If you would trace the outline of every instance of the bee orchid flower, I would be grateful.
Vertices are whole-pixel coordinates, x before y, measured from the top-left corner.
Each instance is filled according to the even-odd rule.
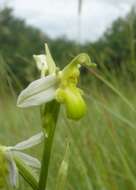
[[[57,67],[56,66],[48,47],[46,43],[45,47],[46,49],[46,55],[42,55],[34,56],[34,58],[40,71],[41,71],[41,78],[30,83],[27,88],[23,90],[20,94],[18,98],[17,105],[19,107],[25,108],[27,107],[38,106],[48,102],[54,99],[65,106],[66,111],[68,118],[76,120],[80,119],[86,112],[86,105],[82,96],[83,96],[83,91],[79,88],[77,87],[79,79],[80,73],[80,67],[83,66],[87,67],[91,67],[95,66],[95,64],[91,62],[91,61],[88,55],[84,53],[82,53],[77,56],[62,70],[61,70]]]

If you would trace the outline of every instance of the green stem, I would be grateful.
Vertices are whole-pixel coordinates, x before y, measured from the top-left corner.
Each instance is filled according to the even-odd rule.
[[[31,169],[31,168],[24,163],[20,158],[16,156],[15,159],[16,164],[19,170],[20,175],[26,180],[24,181],[28,181],[26,182],[31,186],[33,190],[37,190],[38,186],[38,182],[37,177]]]
[[[41,169],[40,177],[39,181],[38,190],[45,190],[47,183],[48,171],[50,159],[52,146],[53,140],[54,135],[57,121],[59,112],[59,107],[60,107],[59,103],[57,103],[54,99],[54,101],[47,103],[41,113],[42,121],[43,128],[45,133],[44,146],[42,162]]]

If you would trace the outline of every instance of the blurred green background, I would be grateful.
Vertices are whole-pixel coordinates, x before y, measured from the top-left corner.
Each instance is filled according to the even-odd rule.
[[[33,80],[40,77],[32,57],[33,54],[37,54],[44,53],[44,43],[47,42],[57,65],[62,68],[76,55],[81,52],[85,52],[89,54],[93,62],[97,63],[97,68],[93,70],[82,69],[80,85],[85,92],[85,97],[88,107],[87,115],[77,123],[70,121],[67,119],[62,107],[57,127],[50,166],[48,186],[48,190],[54,190],[58,171],[66,146],[67,139],[69,138],[71,142],[70,149],[70,157],[67,181],[65,188],[67,190],[136,190],[136,151],[135,147],[136,141],[136,46],[136,12],[133,6],[131,10],[125,17],[121,17],[114,21],[112,24],[99,39],[94,42],[89,42],[82,43],[62,37],[53,39],[48,35],[37,28],[29,25],[23,20],[14,16],[11,8],[6,6],[0,9],[0,103],[0,140],[1,144],[12,145],[22,140],[41,130],[39,108],[22,110],[16,107],[17,94]],[[40,158],[42,145],[28,152]],[[30,189],[21,178],[20,190]],[[82,1],[79,1],[79,18],[81,15]]]

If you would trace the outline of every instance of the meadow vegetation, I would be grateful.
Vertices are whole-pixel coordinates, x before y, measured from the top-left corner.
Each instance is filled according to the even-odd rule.
[[[16,101],[18,92],[31,81],[38,76],[32,57],[33,54],[40,53],[44,42],[47,41],[57,63],[62,67],[68,63],[70,59],[80,51],[88,52],[93,61],[99,65],[95,70],[82,71],[83,78],[81,82],[81,88],[85,89],[85,96],[88,107],[88,111],[86,116],[78,122],[68,120],[65,115],[62,108],[57,126],[50,165],[48,185],[48,190],[55,189],[56,180],[62,157],[65,152],[66,148],[67,139],[70,139],[70,155],[68,176],[65,190],[125,190],[136,190],[136,152],[135,148],[136,140],[136,101],[135,76],[136,72],[135,59],[136,12],[133,9],[125,18],[121,18],[114,22],[110,29],[105,33],[103,37],[96,42],[84,44],[80,46],[76,43],[63,38],[54,40],[51,39],[40,31],[32,27],[26,25],[25,22],[13,16],[11,9],[7,8],[0,11],[0,81],[0,144],[4,144],[8,145],[15,144],[19,141],[24,139],[39,131],[41,125],[39,108],[22,110],[16,107]],[[40,159],[42,145],[38,145],[37,147],[29,151],[32,155],[37,155]],[[20,190],[29,189],[22,178]]]

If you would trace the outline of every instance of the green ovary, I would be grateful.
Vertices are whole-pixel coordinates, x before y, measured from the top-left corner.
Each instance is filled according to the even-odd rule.
[[[58,89],[57,94],[57,99],[59,102],[64,104],[65,106],[67,115],[69,119],[78,120],[84,116],[86,112],[86,105],[83,99],[81,94],[81,90],[76,87],[77,86],[71,85],[70,86],[63,88]]]
[[[8,164],[4,154],[2,150],[0,150],[0,189],[4,187],[5,186],[7,182],[6,179],[8,172],[8,167],[7,166]]]

